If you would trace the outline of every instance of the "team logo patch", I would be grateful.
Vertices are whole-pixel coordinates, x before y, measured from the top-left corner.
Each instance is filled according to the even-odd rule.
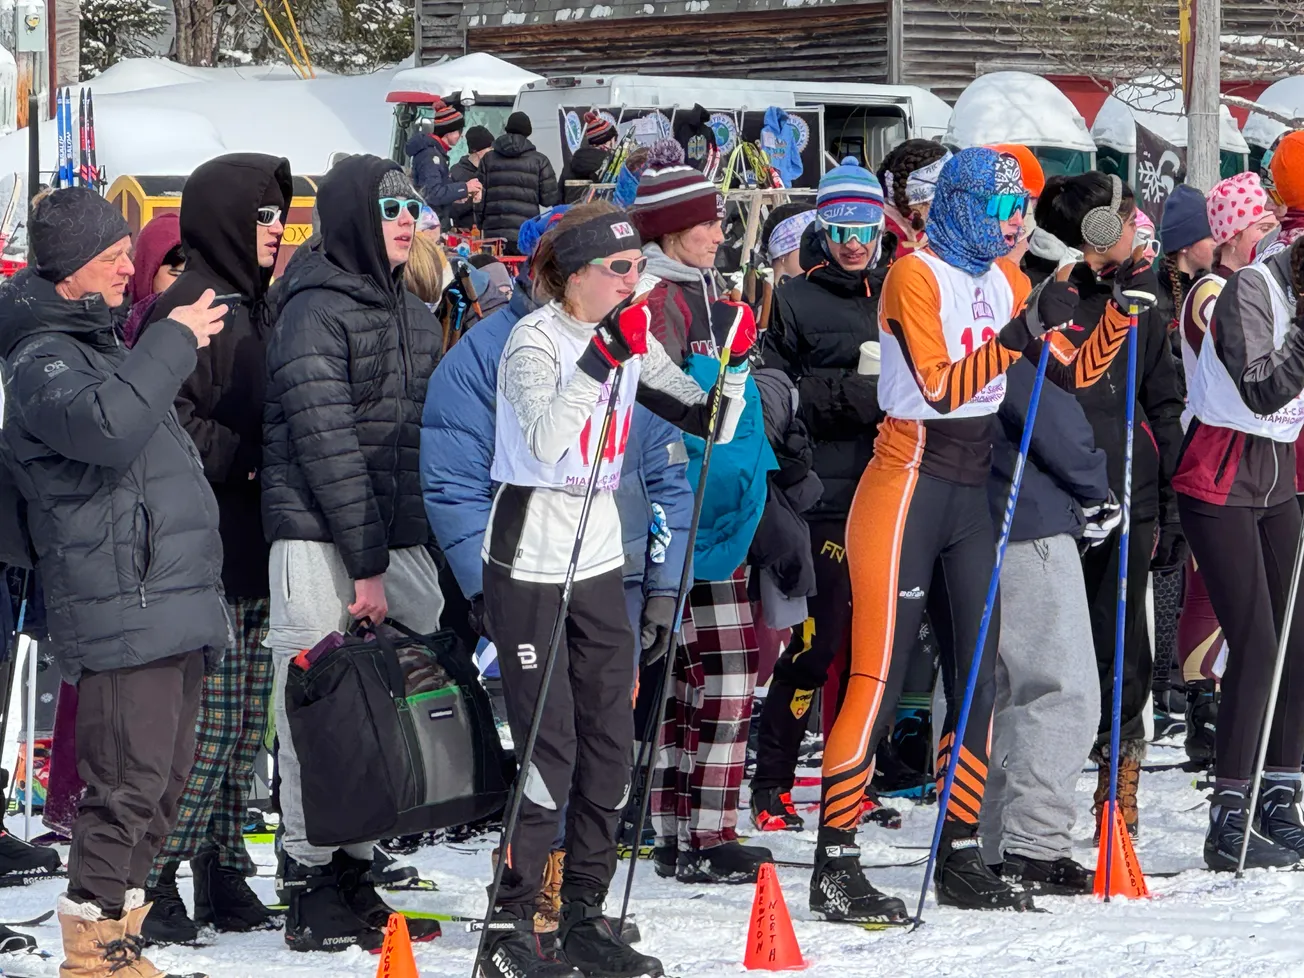
[[[813,697],[813,690],[796,690],[791,701],[790,708],[794,718],[799,719],[803,718],[808,711],[811,705]]]
[[[611,232],[618,238],[631,238],[635,237],[635,232],[631,224],[627,222],[619,222],[611,225]]]

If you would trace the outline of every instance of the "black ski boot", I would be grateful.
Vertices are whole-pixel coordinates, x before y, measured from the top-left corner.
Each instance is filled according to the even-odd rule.
[[[278,929],[283,923],[283,917],[270,911],[250,888],[243,874],[236,870],[221,866],[217,849],[206,848],[191,859],[194,887],[195,912],[194,919],[197,926],[210,925],[220,932],[243,932]]]
[[[678,853],[675,877],[680,883],[707,884],[743,884],[755,882],[761,865],[774,860],[772,852],[767,848],[756,846],[745,846],[735,840],[706,849]]]
[[[618,936],[610,920],[603,915],[602,907],[605,895],[563,885],[562,921],[557,936],[558,955],[589,978],[658,978],[664,974],[661,962],[656,958],[639,953]]]
[[[53,849],[31,845],[15,837],[0,827],[0,886],[20,883],[24,884],[38,880],[64,875],[58,853]]]
[[[383,945],[383,932],[358,916],[346,901],[339,885],[333,865],[315,867],[301,864],[286,855],[283,873],[284,885],[289,897],[285,929],[285,941],[291,950],[340,952],[355,945],[366,951],[378,951]]]
[[[1211,799],[1210,824],[1204,846],[1204,860],[1209,869],[1218,872],[1234,872],[1237,868],[1246,828],[1248,803],[1247,788],[1224,787],[1216,789]],[[1263,834],[1251,824],[1245,868],[1291,868],[1300,862],[1300,854]]]
[[[934,875],[936,896],[939,906],[949,906],[964,909],[1030,911],[1035,909],[1032,896],[996,875],[981,858],[979,840],[965,828],[963,835],[948,835],[949,822],[944,829]]]
[[[830,921],[839,922],[902,924],[909,920],[905,904],[899,899],[883,894],[870,884],[859,862],[860,851],[855,842],[855,832],[822,828],[819,833],[809,897],[810,910]]]
[[[371,874],[374,884],[386,888],[402,884],[408,880],[419,878],[419,871],[411,865],[402,864],[390,853],[377,844],[374,848],[371,866]]]
[[[670,843],[655,846],[652,851],[652,858],[656,874],[663,878],[673,878],[676,874],[678,862],[678,855],[677,840]]]
[[[1215,759],[1216,725],[1219,695],[1214,680],[1203,680],[1186,684],[1186,730],[1185,745],[1191,769],[1206,769],[1212,766]]]
[[[165,866],[155,886],[145,888],[145,899],[150,909],[142,924],[141,935],[149,945],[189,944],[196,945],[199,940],[199,927],[189,916],[177,889],[176,874],[180,863],[170,861]]]
[[[1050,860],[1043,860],[1019,854],[1006,853],[999,871],[1000,877],[1015,887],[1021,887],[1029,893],[1068,896],[1089,895],[1093,892],[1094,874],[1068,856]]]
[[[1286,780],[1263,778],[1258,805],[1259,830],[1277,844],[1304,856],[1304,819],[1301,812],[1301,800],[1304,795],[1304,785],[1298,775]]]
[[[777,787],[753,789],[750,800],[751,820],[757,830],[762,832],[785,831],[801,831],[804,827],[804,821],[797,813],[791,797],[791,790],[784,791]]]
[[[340,893],[344,901],[357,917],[376,929],[383,931],[391,915],[397,912],[383,901],[376,892],[371,876],[371,861],[352,858],[340,849],[333,855],[333,865]],[[442,936],[439,921],[413,918],[407,922],[410,939],[414,942],[429,941]]]
[[[534,934],[528,919],[500,909],[496,911],[490,927],[491,935],[487,940],[484,952],[479,960],[477,974],[483,978],[586,978],[578,969],[559,959],[557,952],[557,942],[554,934]]]

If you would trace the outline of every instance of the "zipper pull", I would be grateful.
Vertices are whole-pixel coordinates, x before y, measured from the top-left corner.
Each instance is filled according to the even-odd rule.
[[[147,608],[147,603],[145,593],[145,586],[143,582],[139,586],[140,604],[141,608]]]

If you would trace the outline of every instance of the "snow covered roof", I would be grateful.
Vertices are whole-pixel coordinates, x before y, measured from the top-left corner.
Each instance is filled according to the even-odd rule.
[[[1269,109],[1295,116],[1304,116],[1304,76],[1296,76],[1279,80],[1268,87],[1254,101]],[[1241,134],[1248,143],[1267,148],[1288,128],[1281,123],[1255,112],[1250,112]]]
[[[517,67],[508,62],[483,52],[475,52],[456,59],[427,66],[403,69],[394,74],[390,91],[421,92],[444,97],[459,91],[474,91],[483,97],[494,97],[514,100],[521,87],[530,82],[543,80],[542,76]]]
[[[1085,121],[1067,97],[1044,77],[1023,72],[1003,71],[983,75],[974,80],[956,101],[944,142],[962,148],[1003,142],[1037,146],[1049,146],[1094,153],[1095,147]]]
[[[138,58],[119,61],[86,84],[98,94],[113,94],[190,83],[244,80],[295,79],[299,77],[292,66],[285,64],[239,67],[205,68],[187,66],[162,58]],[[330,73],[317,69],[319,78]]]
[[[1102,105],[1091,128],[1091,134],[1097,145],[1110,147],[1120,152],[1130,154],[1136,151],[1136,122],[1178,147],[1187,146],[1187,118],[1183,112],[1181,90],[1165,81],[1153,78],[1141,78],[1132,83],[1118,86]],[[1220,105],[1220,148],[1227,152],[1248,154],[1248,146],[1228,108]]]

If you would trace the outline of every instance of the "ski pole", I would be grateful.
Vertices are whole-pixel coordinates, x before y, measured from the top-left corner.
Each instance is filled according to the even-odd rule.
[[[1110,744],[1110,771],[1104,891],[1104,901],[1109,903],[1113,866],[1113,848],[1117,805],[1122,689],[1122,675],[1125,647],[1132,474],[1137,362],[1137,343],[1136,334],[1140,309],[1136,301],[1129,304],[1128,351],[1128,365],[1125,449],[1122,494],[1119,565],[1112,694]]]
[[[0,752],[7,742],[7,734],[14,681],[16,677],[18,660],[17,637],[24,629],[28,598],[28,591],[31,579],[31,572],[24,570],[22,577],[20,606],[13,635],[15,643],[10,647],[10,635],[4,636],[5,647],[9,653],[6,669],[6,677],[3,689],[3,699],[0,703]],[[0,783],[0,802],[4,802],[6,783]]]
[[[1245,864],[1252,827],[1253,814],[1257,804],[1271,731],[1285,662],[1287,645],[1292,626],[1304,562],[1304,523],[1302,523],[1295,554],[1295,559],[1276,657],[1263,726],[1261,731],[1248,805],[1246,824],[1237,865],[1236,879],[1243,878]]]
[[[24,840],[30,843],[33,837],[31,833],[31,824],[36,777],[35,768],[35,720],[38,655],[37,642],[28,635],[19,637],[19,644],[27,638],[28,674],[26,740],[27,750],[26,777],[24,807]]]
[[[567,612],[588,519],[595,494],[608,435],[612,430],[624,365],[617,366],[610,382],[610,395],[596,444],[591,476],[584,495],[576,533],[562,588],[561,597],[541,675],[539,692],[527,736],[519,754],[517,779],[511,794],[499,847],[504,856],[497,861],[488,895],[488,904],[476,953],[472,965],[472,978],[476,976],[485,947],[486,936],[493,931],[493,917],[504,870],[511,857],[511,842],[522,807],[527,777],[541,725],[566,619]]]
[[[619,927],[623,927],[627,915],[632,886],[638,861],[637,854],[650,803],[652,777],[658,751],[659,733],[668,698],[669,677],[678,648],[683,616],[692,582],[693,556],[704,499],[712,451],[723,415],[720,410],[733,335],[732,331],[720,350],[716,380],[712,389],[712,408],[707,427],[708,435],[703,450],[703,455],[686,544],[685,558],[677,595],[673,634],[662,664],[652,702],[656,706],[649,714],[645,727],[638,768],[643,775],[641,784],[635,783],[639,794],[638,815],[634,827],[635,836],[634,857],[630,861],[621,907]]]
[[[999,580],[1029,450],[1051,345],[1049,335],[1043,335],[1040,355],[999,536],[985,604],[963,698],[952,740],[943,787],[938,802],[938,811],[915,919],[915,929],[923,922],[923,910],[939,848],[961,749],[965,734],[992,616],[999,592]]]

